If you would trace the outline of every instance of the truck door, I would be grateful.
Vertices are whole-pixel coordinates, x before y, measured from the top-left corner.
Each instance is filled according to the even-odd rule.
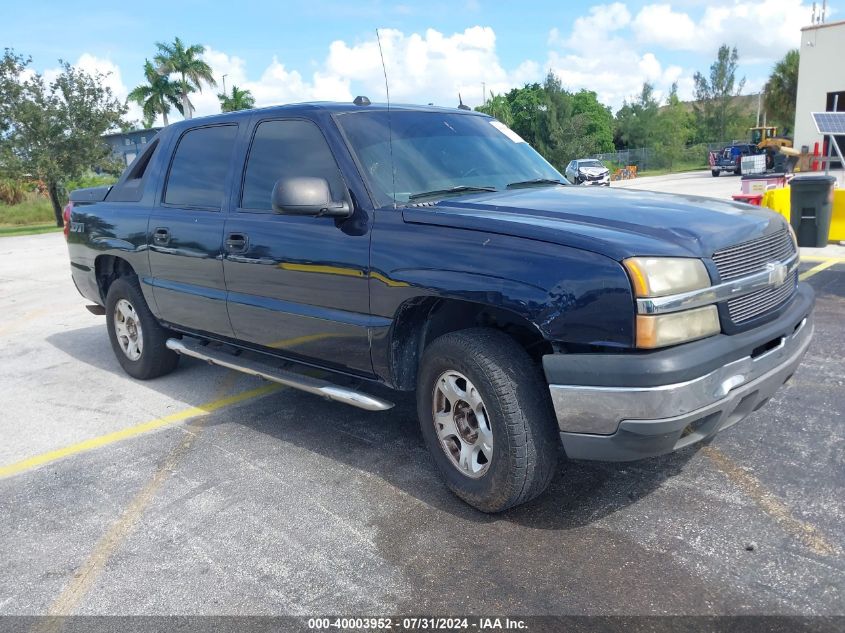
[[[334,199],[343,199],[347,192],[345,183],[329,145],[319,127],[309,119],[270,119],[258,120],[253,133],[243,171],[241,191],[236,195],[225,227],[223,267],[228,295],[228,309],[236,338],[355,373],[372,374],[368,334],[370,324],[368,279],[370,224],[365,210],[356,208],[352,217],[345,219],[283,215],[272,212],[271,194],[275,181],[282,176],[309,176],[327,179]]]
[[[161,204],[154,209],[149,221],[147,240],[154,296],[162,320],[204,332],[227,336],[233,334],[226,307],[222,254],[225,207],[228,203],[234,150],[238,128],[237,124],[203,126],[188,130],[179,138],[167,172]]]

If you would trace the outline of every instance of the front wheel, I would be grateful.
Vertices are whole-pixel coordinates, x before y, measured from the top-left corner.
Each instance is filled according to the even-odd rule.
[[[484,328],[477,328],[443,335],[434,341],[424,352],[417,385],[417,405],[422,434],[437,466],[450,489],[464,501],[484,512],[499,512],[533,499],[545,490],[555,471],[559,441],[547,385],[540,370],[520,345],[504,333]]]
[[[719,177],[720,175],[720,170],[713,169],[712,171],[711,169],[711,173],[713,177]]]
[[[106,317],[110,341],[116,357],[124,370],[132,377],[144,380],[154,378],[171,372],[178,365],[179,355],[166,347],[166,341],[170,333],[160,325],[149,309],[143,296],[137,277],[127,276],[116,279],[109,288],[106,299]]]

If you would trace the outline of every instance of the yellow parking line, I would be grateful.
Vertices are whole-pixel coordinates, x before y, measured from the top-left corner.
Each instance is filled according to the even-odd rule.
[[[58,633],[61,628],[61,616],[71,615],[102,573],[112,556],[135,528],[137,523],[162,487],[202,433],[208,418],[204,415],[185,426],[187,432],[182,439],[169,453],[156,469],[153,476],[141,490],[134,496],[121,515],[109,528],[93,549],[84,563],[76,570],[63,590],[48,610],[48,618],[44,621],[43,626],[31,628],[30,633]],[[221,380],[214,397],[215,402],[221,399],[232,390],[237,381],[242,375],[235,371],[229,371]]]
[[[172,414],[104,435],[88,439],[81,442],[41,454],[4,466],[0,466],[0,478],[12,476],[67,457],[89,451],[143,434],[242,402],[272,393],[283,387],[277,384],[268,384],[260,387],[182,410]]]
[[[800,261],[805,262],[826,262],[841,263],[845,263],[845,257],[837,257],[817,255],[800,255]]]
[[[815,526],[795,518],[785,504],[765,489],[762,483],[755,477],[743,469],[717,448],[712,446],[707,446],[702,449],[702,453],[709,457],[716,467],[724,474],[743,492],[747,495],[783,529],[788,533],[797,538],[808,548],[816,554],[827,556],[833,556],[838,554],[840,550],[834,543],[829,542]]]
[[[818,273],[839,263],[838,261],[826,261],[804,272],[799,275],[799,279],[803,281],[812,276]]]

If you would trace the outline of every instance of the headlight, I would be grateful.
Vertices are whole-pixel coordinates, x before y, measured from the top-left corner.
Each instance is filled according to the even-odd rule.
[[[686,258],[636,257],[627,259],[623,263],[630,276],[635,296],[639,299],[663,297],[711,287],[711,281],[703,262],[698,259]],[[715,304],[699,308],[655,315],[638,314],[636,318],[636,344],[637,348],[652,349],[695,340],[719,333],[721,329],[718,311]]]
[[[659,297],[710,287],[711,283],[708,273],[702,261],[698,259],[684,258],[633,257],[623,261],[631,279],[635,294],[638,298]]]
[[[712,305],[705,307],[660,315],[637,315],[636,326],[636,344],[637,348],[652,349],[687,342],[716,334],[721,330],[720,323],[716,306]]]

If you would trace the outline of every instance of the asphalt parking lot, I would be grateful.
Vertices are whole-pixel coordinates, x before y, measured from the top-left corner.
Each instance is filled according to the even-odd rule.
[[[616,464],[562,462],[549,492],[537,501],[499,516],[482,515],[454,498],[441,483],[422,444],[411,398],[386,413],[367,413],[188,359],[172,375],[142,384],[123,374],[110,348],[103,318],[88,314],[70,279],[62,234],[0,239],[0,604],[0,614],[506,614],[523,615],[600,614],[779,614],[832,615],[845,613],[845,327],[845,257],[809,256],[800,269],[817,293],[816,336],[801,368],[768,406],[703,447],[644,462]]]

